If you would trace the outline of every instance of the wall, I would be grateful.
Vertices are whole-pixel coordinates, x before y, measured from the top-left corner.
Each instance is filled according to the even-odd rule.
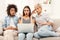
[[[50,18],[55,19],[60,19],[60,0],[52,0],[52,2],[49,6],[49,4],[44,4],[43,5],[43,1],[47,1],[45,0],[0,0],[0,19],[1,17],[0,21],[2,18],[2,21],[7,14],[6,15],[6,11],[8,4],[13,4],[17,5],[18,9],[17,15],[20,16],[20,14],[22,14],[23,7],[26,5],[29,5],[31,8],[32,11],[34,9],[34,5],[37,3],[38,3],[42,4],[43,10],[43,11],[44,13],[45,11],[44,10],[47,10],[46,13],[48,14]]]

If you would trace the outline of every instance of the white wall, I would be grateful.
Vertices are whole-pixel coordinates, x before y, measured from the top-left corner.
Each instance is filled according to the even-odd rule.
[[[2,16],[4,18],[6,15],[6,10],[8,5],[11,4],[15,4],[17,6],[18,10],[17,15],[22,14],[22,9],[23,11],[24,6],[29,5],[33,11],[34,6],[32,5],[34,5],[34,1],[28,0],[0,0],[0,4],[1,2],[0,7],[0,16]]]
[[[40,5],[41,3],[43,8],[43,13],[45,9],[46,11],[47,9],[46,14],[47,12],[49,16],[53,19],[60,19],[60,0],[52,0],[52,4],[48,5],[48,3],[46,6],[46,4],[42,4],[44,2],[42,1],[47,1],[45,0],[0,0],[0,18],[3,19],[6,15],[6,9],[8,5],[9,4],[13,4],[17,5],[18,9],[17,15],[21,16],[18,14],[22,14],[23,7],[26,5],[29,5],[31,8],[32,11],[34,9],[34,5],[37,3],[40,3]]]
[[[60,0],[53,0],[53,5],[52,9],[53,7],[53,12],[51,16],[52,16],[53,19],[60,19]]]

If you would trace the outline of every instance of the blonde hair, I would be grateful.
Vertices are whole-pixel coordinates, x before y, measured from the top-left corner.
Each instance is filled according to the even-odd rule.
[[[35,7],[38,6],[41,8],[42,8],[41,3],[40,5],[39,3],[35,5]]]

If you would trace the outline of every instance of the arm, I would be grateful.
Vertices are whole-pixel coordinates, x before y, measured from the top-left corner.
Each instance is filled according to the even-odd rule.
[[[17,20],[15,16],[14,20],[16,21],[14,27],[13,25],[13,27],[6,24],[9,24],[9,20],[6,18],[5,17],[4,26],[4,30],[16,30],[17,28],[16,29],[15,25],[17,26],[18,17]],[[8,22],[7,23],[7,21],[8,21]]]
[[[34,25],[34,32],[38,31],[37,30],[37,26],[35,18],[36,17],[32,17]]]
[[[46,15],[47,20],[47,24],[52,26],[53,30],[55,31],[57,27],[55,26],[57,25],[55,25],[53,20],[47,16]]]
[[[22,22],[21,16],[18,20],[18,23],[21,24]]]
[[[32,12],[32,15],[36,13],[36,12],[35,8]]]
[[[2,23],[3,30],[6,30],[7,25],[7,21],[5,17],[3,24]]]

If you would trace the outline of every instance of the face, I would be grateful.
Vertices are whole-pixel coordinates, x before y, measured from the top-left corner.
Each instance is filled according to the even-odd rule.
[[[14,8],[11,8],[10,11],[11,16],[14,16],[15,14],[16,13]]]
[[[35,10],[39,15],[42,11],[42,8],[38,6],[35,6]]]
[[[25,16],[29,16],[29,9],[27,8],[24,9]]]

